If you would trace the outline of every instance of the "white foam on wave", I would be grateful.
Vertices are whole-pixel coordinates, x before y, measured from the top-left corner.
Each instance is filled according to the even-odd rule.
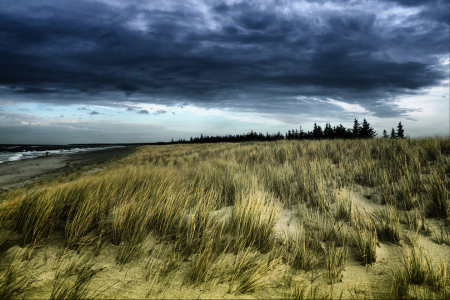
[[[2,163],[21,160],[26,159],[31,159],[47,155],[47,151],[49,156],[52,155],[71,154],[75,153],[91,151],[95,151],[113,148],[123,147],[125,146],[113,146],[109,147],[105,147],[85,148],[61,149],[57,150],[37,151],[12,152],[0,152],[0,164]]]
[[[18,153],[2,152],[0,155],[0,160],[5,161],[14,161],[21,160],[23,157],[23,153]]]

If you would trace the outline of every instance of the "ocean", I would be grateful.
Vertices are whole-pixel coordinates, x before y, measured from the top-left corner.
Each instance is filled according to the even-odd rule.
[[[94,151],[112,148],[123,147],[126,146],[114,145],[0,145],[0,163],[27,159],[31,159],[42,156],[50,155],[54,155],[69,154],[77,153],[89,151]]]

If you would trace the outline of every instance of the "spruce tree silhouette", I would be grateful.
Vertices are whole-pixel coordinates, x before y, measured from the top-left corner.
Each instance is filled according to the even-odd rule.
[[[354,122],[353,129],[352,133],[354,138],[358,138],[360,133],[361,127],[361,126],[357,119],[355,119]]]
[[[323,136],[323,132],[322,128],[315,123],[314,122],[313,137],[315,139],[321,139]]]
[[[333,131],[331,126],[330,123],[326,123],[326,125],[324,131],[324,137],[327,138],[332,138],[333,136]]]
[[[248,141],[274,141],[288,139],[295,139],[299,140],[306,139],[344,139],[367,138],[372,138],[377,136],[376,132],[365,119],[361,125],[357,119],[354,120],[353,128],[347,128],[340,124],[332,127],[330,123],[326,123],[324,130],[315,122],[313,131],[303,131],[302,126],[300,126],[300,130],[296,129],[289,130],[284,135],[280,132],[273,134],[266,133],[266,134],[254,132],[253,130],[243,134],[234,134],[236,135],[227,134],[224,136],[211,136],[200,134],[200,137],[191,137],[187,140],[179,138],[176,142],[172,137],[171,142],[159,142],[153,144],[166,144],[197,143],[245,142]],[[398,130],[397,134],[393,127],[390,137],[394,138],[400,137],[404,138],[404,131],[400,121],[398,126]],[[382,137],[387,139],[389,136],[384,129]]]
[[[404,132],[403,127],[400,121],[397,127],[397,137],[400,138],[404,138]]]
[[[390,138],[394,138],[393,139],[397,138],[396,133],[393,127],[390,135]]]
[[[362,126],[359,132],[359,137],[362,138],[372,138],[377,135],[375,131],[366,120],[364,118]]]

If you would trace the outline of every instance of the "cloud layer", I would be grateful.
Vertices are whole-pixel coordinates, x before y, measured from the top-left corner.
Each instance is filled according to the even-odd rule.
[[[198,0],[153,2],[136,0],[132,1],[48,1],[40,0],[29,2],[4,0],[0,16],[0,97],[26,101],[41,101],[58,104],[89,104],[118,105],[121,101],[173,105],[190,105],[275,114],[335,114],[343,110],[332,101],[359,105],[377,117],[394,117],[409,113],[391,101],[400,95],[421,93],[421,89],[439,85],[448,77],[448,66],[442,63],[449,53],[449,4],[447,0],[425,1],[348,1],[344,0],[326,1],[204,1]],[[148,114],[147,110],[140,110],[139,114]]]

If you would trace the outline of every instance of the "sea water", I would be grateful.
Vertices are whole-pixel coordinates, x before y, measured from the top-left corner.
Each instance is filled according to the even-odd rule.
[[[36,157],[45,156],[56,155],[77,153],[89,151],[94,151],[112,148],[125,147],[125,146],[111,146],[106,145],[98,146],[87,146],[55,145],[0,145],[0,163],[36,158]]]

